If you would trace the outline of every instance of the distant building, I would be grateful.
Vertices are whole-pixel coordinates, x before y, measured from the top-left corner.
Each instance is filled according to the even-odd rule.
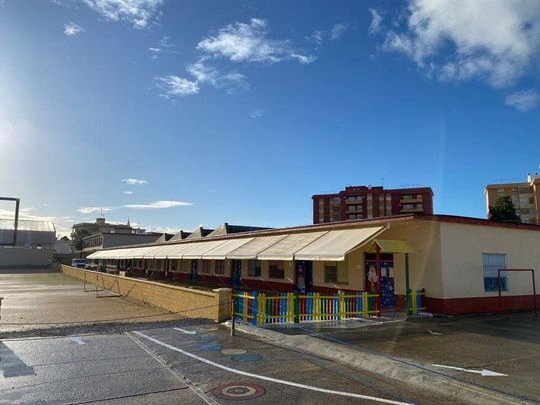
[[[35,267],[44,267],[48,266],[52,263],[56,240],[56,231],[53,223],[48,221],[18,220],[16,229],[13,219],[0,219],[0,268]],[[15,239],[15,246],[11,245]]]
[[[431,188],[427,187],[418,188],[386,189],[380,186],[376,187],[366,186],[350,186],[335,194],[312,195],[313,203],[313,224],[361,219],[368,219],[391,216],[402,214],[433,214],[433,192]]]
[[[140,233],[133,233],[129,234],[125,233],[107,233],[103,232],[101,233],[92,235],[82,239],[82,256],[85,257],[99,250],[106,248],[111,248],[121,246],[126,246],[144,244],[153,243],[157,242],[164,234],[152,232],[142,234]]]
[[[101,233],[111,233],[126,234],[139,233],[143,233],[146,231],[143,229],[139,229],[133,228],[130,224],[128,219],[127,224],[117,224],[107,223],[105,218],[97,218],[94,223],[79,223],[73,225],[73,231],[87,231],[91,235]]]
[[[540,174],[535,173],[533,174],[528,174],[527,182],[519,183],[490,184],[486,186],[485,191],[486,202],[488,217],[489,215],[489,207],[494,206],[499,198],[505,196],[510,197],[523,223],[527,223],[540,225]]]

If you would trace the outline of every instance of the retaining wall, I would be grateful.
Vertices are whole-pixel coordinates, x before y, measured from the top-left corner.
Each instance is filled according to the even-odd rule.
[[[64,274],[83,280],[86,278],[86,282],[94,285],[98,283],[99,288],[104,288],[123,296],[137,299],[149,304],[156,306],[189,318],[204,318],[219,322],[224,321],[231,318],[231,289],[227,288],[216,289],[210,292],[181,287],[173,286],[161,283],[114,275],[62,265],[61,269]]]

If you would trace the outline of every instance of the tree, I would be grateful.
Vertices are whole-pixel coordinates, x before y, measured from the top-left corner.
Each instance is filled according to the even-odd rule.
[[[495,205],[489,207],[489,219],[493,221],[497,221],[511,223],[521,223],[521,220],[511,199],[509,196],[503,196],[499,197]]]
[[[82,239],[86,237],[91,235],[91,234],[88,230],[82,229],[73,230],[71,234],[72,243],[72,247],[73,251],[78,251],[82,253],[83,243]]]

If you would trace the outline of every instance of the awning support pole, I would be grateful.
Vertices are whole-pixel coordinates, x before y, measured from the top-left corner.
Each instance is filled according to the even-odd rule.
[[[409,253],[405,253],[406,278],[406,300],[407,314],[410,315],[412,314],[411,296],[410,283],[410,278],[409,257]]]
[[[377,282],[378,286],[377,291],[378,289],[377,295],[378,293],[377,302],[377,309],[380,317],[381,315],[382,317],[382,290],[381,269],[381,255],[380,248],[377,244],[376,251],[376,262]]]

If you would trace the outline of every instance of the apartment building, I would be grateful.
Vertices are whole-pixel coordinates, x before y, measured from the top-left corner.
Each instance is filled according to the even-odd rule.
[[[527,182],[518,183],[491,184],[486,186],[485,192],[487,212],[489,217],[489,207],[494,206],[499,198],[505,196],[511,197],[513,203],[523,223],[535,224],[540,225],[540,174],[536,173],[527,175]]]
[[[418,188],[386,189],[380,186],[375,187],[367,186],[348,186],[343,190],[334,194],[324,194],[312,196],[313,202],[313,224],[341,221],[378,218],[402,214],[433,214],[433,192],[431,188],[427,187]]]

